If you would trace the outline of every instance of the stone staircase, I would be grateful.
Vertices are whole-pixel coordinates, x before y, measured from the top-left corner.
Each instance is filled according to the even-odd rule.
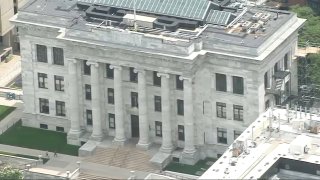
[[[94,155],[86,158],[86,161],[99,164],[106,165],[123,168],[131,170],[146,172],[155,173],[160,172],[158,171],[161,170],[156,167],[150,162],[148,161],[152,158],[151,157],[148,153],[149,152],[144,151],[134,148],[123,147],[113,148],[103,148],[97,147],[96,151]]]

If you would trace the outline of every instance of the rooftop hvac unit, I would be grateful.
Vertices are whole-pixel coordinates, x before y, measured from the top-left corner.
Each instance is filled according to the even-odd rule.
[[[257,23],[254,23],[250,28],[253,33],[256,33],[254,32],[258,31],[259,27],[260,29],[261,24]]]
[[[252,17],[252,19],[256,21],[260,20],[261,16],[262,18],[263,13],[259,12],[257,13],[255,13]]]
[[[245,31],[249,29],[252,24],[252,22],[248,21],[246,21],[241,24],[243,32],[244,31]]]
[[[296,137],[297,138],[293,140],[290,144],[289,150],[290,154],[297,155],[299,155],[307,153],[309,149],[310,146],[311,148],[311,138],[307,136],[303,135],[300,135]]]
[[[268,13],[264,13],[261,17],[260,21],[261,19],[261,21],[266,22],[270,19],[271,15]]]

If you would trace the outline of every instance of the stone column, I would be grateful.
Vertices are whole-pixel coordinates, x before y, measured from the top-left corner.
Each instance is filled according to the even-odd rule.
[[[138,94],[139,113],[139,135],[140,137],[137,146],[138,147],[142,149],[147,150],[148,149],[150,145],[149,138],[149,125],[147,113],[147,90],[146,83],[145,70],[138,69],[134,69],[135,73],[138,73],[138,90],[139,96]]]
[[[122,145],[123,145],[126,139],[125,135],[124,120],[124,107],[123,103],[122,84],[122,67],[120,66],[111,65],[110,68],[113,69],[114,69],[114,84],[115,104],[115,135],[114,142],[119,144]]]
[[[102,129],[101,116],[101,108],[100,103],[101,95],[100,90],[99,71],[99,64],[94,62],[86,62],[88,63],[86,64],[91,66],[91,89],[92,95],[91,93],[92,99],[92,109],[93,127],[92,132],[91,139],[98,141],[101,141],[103,137]]]
[[[188,154],[192,154],[196,151],[194,145],[194,123],[193,104],[193,96],[192,83],[192,79],[190,78],[185,78],[181,77],[184,81],[184,118],[185,138],[185,146],[183,152]]]
[[[67,140],[68,140],[68,144],[79,145],[80,145],[80,141],[79,138],[81,133],[80,126],[80,118],[79,114],[80,108],[79,109],[78,91],[77,66],[77,60],[69,60],[68,63],[68,74],[69,72],[68,78],[68,82],[69,106],[69,117],[71,125],[70,130],[69,129]]]
[[[169,80],[170,76],[169,74],[161,73],[157,73],[158,77],[161,77],[161,98],[162,118],[162,145],[160,151],[166,153],[171,153],[173,149],[172,139],[171,124],[170,105],[170,91]]]

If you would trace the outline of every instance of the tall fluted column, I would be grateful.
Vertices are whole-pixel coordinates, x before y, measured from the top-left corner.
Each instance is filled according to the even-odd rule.
[[[181,77],[184,81],[184,118],[185,138],[185,146],[183,152],[185,153],[192,154],[195,152],[196,152],[194,145],[194,127],[193,100],[192,81],[192,79],[190,78],[185,78]]]
[[[171,120],[170,109],[170,91],[169,80],[170,76],[169,74],[161,73],[157,73],[158,77],[161,77],[161,98],[162,118],[162,145],[160,151],[166,153],[171,153],[173,149],[171,129],[171,123],[170,118]]]
[[[71,124],[70,131],[69,129],[67,140],[68,138],[68,144],[79,145],[80,145],[80,141],[79,138],[81,132],[80,127],[80,121],[79,110],[80,112],[78,97],[78,91],[77,66],[77,61],[75,60],[69,60],[68,63],[68,70],[69,76],[68,74],[68,79],[69,87],[68,85],[69,103],[69,116]]]
[[[139,141],[137,145],[137,147],[144,149],[148,149],[150,145],[149,138],[149,125],[147,113],[147,94],[146,83],[145,70],[135,69],[135,72],[138,73],[138,90],[139,96],[138,94],[139,113],[139,137],[140,135]]]
[[[94,62],[87,62],[87,65],[91,65],[91,78],[92,106],[92,110],[93,126],[91,138],[94,140],[101,141],[103,136],[102,130],[101,111],[100,101],[101,97],[100,91],[99,74],[99,64]]]
[[[120,66],[111,65],[110,68],[113,69],[114,69],[114,84],[115,104],[115,135],[114,142],[121,144],[123,144],[124,143],[126,139],[125,135],[124,120],[124,107],[123,103],[122,84],[122,67]]]

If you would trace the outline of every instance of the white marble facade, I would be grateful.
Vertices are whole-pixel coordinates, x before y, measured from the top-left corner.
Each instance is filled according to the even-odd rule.
[[[297,90],[295,54],[297,38],[297,28],[291,32],[279,43],[274,39],[270,38],[265,42],[272,49],[259,50],[259,55],[246,55],[231,53],[232,47],[227,51],[221,52],[206,50],[207,40],[200,40],[203,49],[194,48],[199,41],[177,44],[174,49],[170,49],[172,44],[139,35],[122,34],[118,32],[103,32],[99,30],[93,31],[89,34],[76,30],[68,30],[43,24],[31,24],[18,19],[14,22],[19,28],[21,47],[24,100],[25,105],[23,121],[23,125],[39,128],[46,128],[50,130],[59,130],[68,133],[68,143],[80,145],[81,141],[93,140],[100,141],[107,137],[113,137],[115,142],[122,143],[134,137],[138,139],[137,147],[146,149],[152,144],[161,144],[160,152],[169,153],[178,147],[183,148],[183,153],[190,154],[197,152],[203,157],[209,156],[215,157],[223,153],[228,146],[233,142],[237,133],[241,132],[265,110],[265,103],[269,100],[270,105],[274,104],[274,96],[266,94],[264,83],[264,72],[270,72],[268,76],[271,84],[274,65],[279,62],[279,69],[284,70],[284,58],[287,53],[289,60],[288,71],[292,71],[291,78],[291,90],[294,94]],[[151,45],[142,43],[138,46],[129,46],[110,41],[103,43],[97,43],[94,38],[99,38],[101,34],[128,42],[149,41],[163,48],[158,51],[149,50]],[[64,65],[54,65],[52,52],[54,47],[63,49]],[[243,78],[243,94],[233,94],[233,76]],[[216,73],[226,75],[226,92],[220,91],[216,89]],[[39,62],[37,58],[37,45],[44,45],[47,49],[47,62]],[[54,76],[64,76],[64,91],[56,91]],[[48,114],[40,112],[39,98],[47,99],[49,104],[49,110]],[[65,102],[65,116],[59,116],[57,112],[56,101]],[[47,88],[39,88],[39,72],[47,75]],[[234,105],[241,106],[243,110],[243,119],[235,120]],[[217,103],[225,103],[225,117],[218,117]],[[138,94],[138,107],[131,107],[132,91]],[[155,110],[155,96],[161,96],[161,112]],[[86,100],[85,84],[91,85],[91,100]],[[108,87],[113,89],[114,103],[108,103]],[[177,100],[183,100],[183,114],[178,114]],[[137,82],[130,82],[130,67],[137,76]],[[88,125],[87,116],[87,110],[92,110],[92,124]],[[91,75],[84,75],[84,60],[91,71]],[[161,79],[161,86],[154,85],[153,79],[155,75]],[[113,78],[107,78],[107,63],[113,72]],[[114,127],[110,128],[109,115],[114,113]],[[177,81],[183,81],[183,89],[177,89]],[[162,127],[157,133],[156,122],[161,122]],[[183,49],[189,49],[188,55],[184,55]],[[132,123],[137,116],[139,125]],[[179,127],[184,136],[179,138]],[[218,128],[227,130],[219,133]],[[139,129],[139,133],[131,131]],[[219,136],[223,139],[218,142]]]

